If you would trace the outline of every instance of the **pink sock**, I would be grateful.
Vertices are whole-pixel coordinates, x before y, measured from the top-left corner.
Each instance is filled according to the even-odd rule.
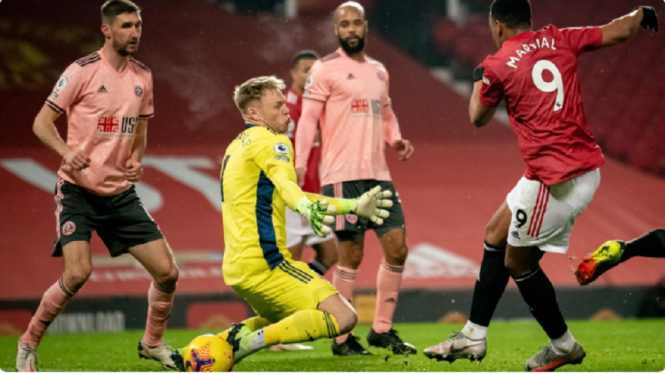
[[[48,327],[53,321],[64,309],[68,301],[75,293],[70,292],[64,285],[61,277],[59,281],[52,285],[44,294],[37,310],[32,318],[26,331],[20,338],[20,342],[34,346],[38,346]]]
[[[373,323],[373,328],[376,333],[386,333],[392,328],[392,320],[396,306],[402,278],[404,266],[391,265],[386,262],[384,257],[381,263],[377,276],[377,294],[375,316]]]
[[[353,305],[353,293],[355,278],[356,280],[357,270],[346,267],[340,266],[338,265],[334,273],[332,281],[333,286],[338,290],[339,294]],[[347,340],[348,335],[347,333],[336,338],[337,343],[342,343]]]
[[[164,334],[169,316],[173,307],[174,293],[175,290],[166,290],[162,289],[153,282],[150,287],[148,294],[149,307],[146,325],[146,329],[142,341],[144,344],[150,347],[154,347],[160,345]]]

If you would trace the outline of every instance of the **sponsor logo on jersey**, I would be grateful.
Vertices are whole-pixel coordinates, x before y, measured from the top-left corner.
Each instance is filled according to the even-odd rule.
[[[348,77],[347,75],[347,80],[356,79],[354,75],[351,73],[349,73]]]
[[[102,85],[98,90],[97,92],[100,93],[106,93],[108,92],[104,85]]]
[[[62,228],[62,234],[66,236],[70,235],[71,234],[75,231],[76,227],[75,223],[71,221],[69,221],[65,223]]]
[[[125,117],[103,116],[98,118],[96,137],[132,137],[138,121],[138,117]]]
[[[143,91],[141,87],[140,86],[136,86],[135,89],[135,95],[136,93],[137,97],[141,97],[143,93]]]
[[[56,82],[55,90],[58,91],[64,89],[68,82],[68,81],[67,77],[63,76],[58,80],[57,84]]]
[[[382,109],[381,100],[358,99],[352,100],[351,111],[351,115],[367,115],[382,116]]]
[[[284,154],[288,154],[289,152],[289,147],[284,143],[276,143],[274,147],[274,151],[278,153]]]

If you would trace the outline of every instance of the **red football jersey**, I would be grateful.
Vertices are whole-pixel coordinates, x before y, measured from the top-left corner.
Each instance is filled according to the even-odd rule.
[[[504,97],[512,129],[516,134],[523,157],[527,165],[526,178],[541,181],[547,185],[553,185],[570,179],[599,167],[604,163],[604,156],[590,131],[584,114],[577,69],[577,57],[583,53],[601,47],[602,31],[596,27],[559,29],[551,25],[541,30],[522,33],[504,42],[501,48],[495,55],[487,57],[482,64],[484,68],[483,84],[480,93],[480,101],[484,106],[496,107]]]
[[[317,193],[317,194],[321,193],[321,187],[319,175],[319,166],[321,159],[321,152],[320,141],[317,136],[310,152],[304,184],[302,190],[306,192]],[[286,134],[290,139],[294,146],[294,153],[295,151],[295,139],[296,127],[301,115],[302,109],[302,96],[291,89],[288,89],[286,97],[286,104],[289,109],[289,114],[291,118],[288,130]]]

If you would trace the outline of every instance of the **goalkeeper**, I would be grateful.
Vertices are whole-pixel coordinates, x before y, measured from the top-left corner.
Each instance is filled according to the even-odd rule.
[[[390,191],[383,191],[377,186],[357,199],[336,199],[302,192],[297,185],[293,163],[294,153],[290,140],[285,135],[289,121],[289,113],[282,91],[285,87],[284,82],[274,77],[256,77],[235,88],[234,100],[246,123],[246,128],[228,147],[222,162],[221,185],[225,248],[223,266],[224,281],[250,304],[258,316],[247,320],[218,335],[233,345],[236,363],[248,355],[270,345],[295,343],[325,338],[333,338],[352,330],[357,322],[357,313],[328,281],[321,278],[304,263],[292,260],[286,245],[285,210],[286,205],[307,219],[317,235],[325,236],[331,233],[331,229],[323,224],[335,222],[332,215],[355,214],[379,224],[390,214],[384,208],[392,206]],[[184,370],[181,352],[175,351],[172,356],[180,369]]]

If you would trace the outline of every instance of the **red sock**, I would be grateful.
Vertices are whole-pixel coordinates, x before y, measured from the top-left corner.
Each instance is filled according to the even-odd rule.
[[[353,305],[353,293],[355,278],[356,280],[357,270],[346,267],[340,266],[338,265],[334,273],[332,281],[333,286],[336,288],[340,295],[348,301]],[[348,335],[347,333],[336,338],[337,343],[342,343],[347,340]]]
[[[53,321],[64,309],[68,301],[75,293],[70,292],[64,285],[61,277],[59,281],[52,285],[44,294],[37,310],[32,318],[26,331],[20,338],[20,342],[34,346],[38,346],[48,327]]]
[[[402,278],[404,266],[391,265],[386,262],[384,257],[381,263],[377,276],[377,294],[375,316],[373,323],[373,328],[376,333],[386,333],[392,328],[392,320],[396,306]]]

